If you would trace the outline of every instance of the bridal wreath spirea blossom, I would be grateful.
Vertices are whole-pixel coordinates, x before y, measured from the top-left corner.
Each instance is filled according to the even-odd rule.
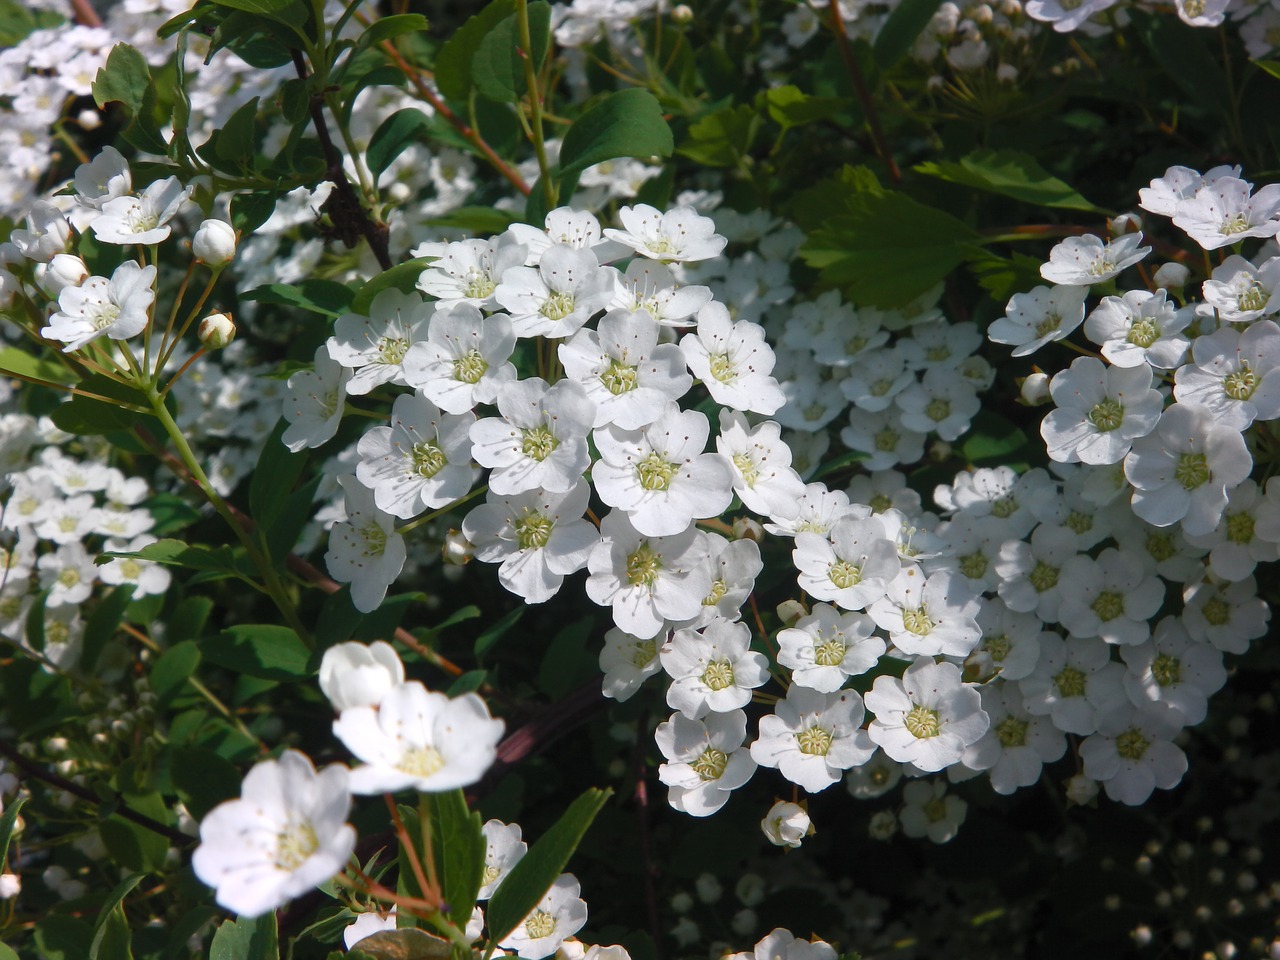
[[[240,799],[225,802],[214,808],[200,824],[200,844],[192,858],[192,867],[203,882],[216,888],[217,903],[245,917],[254,917],[275,909],[340,873],[355,846],[355,830],[345,822],[351,805],[347,768],[332,764],[317,773],[307,756],[290,749],[278,759],[257,764],[244,779]]]

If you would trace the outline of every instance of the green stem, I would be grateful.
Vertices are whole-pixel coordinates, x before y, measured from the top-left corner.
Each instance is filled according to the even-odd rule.
[[[542,99],[537,76],[532,58],[533,54],[531,32],[528,11],[528,0],[516,0],[516,9],[519,27],[522,58],[530,107],[533,146],[537,157],[544,194],[548,209],[554,208],[557,203],[557,191],[550,176],[550,166],[546,151],[544,136]]]
[[[415,519],[396,529],[397,533],[403,535],[456,508],[482,494],[488,491],[488,485],[483,485],[460,499],[454,501],[443,507]]]
[[[145,392],[152,410],[172,442],[180,459],[189,471],[207,500],[233,531],[263,579],[266,593],[270,596],[288,624],[308,647],[314,646],[314,640],[301,621],[297,610],[287,593],[279,575],[252,536],[238,520],[230,507],[212,485],[178,425],[165,405],[164,399],[153,383],[139,384]]]

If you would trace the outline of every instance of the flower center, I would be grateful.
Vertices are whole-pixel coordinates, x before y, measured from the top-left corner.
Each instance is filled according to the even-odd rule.
[[[814,756],[826,756],[830,749],[833,738],[832,733],[819,725],[815,724],[805,730],[795,734],[799,749],[802,754]]]
[[[1060,574],[1060,568],[1050,566],[1043,561],[1038,561],[1028,577],[1033,587],[1039,592],[1044,592],[1057,586]]]
[[[384,336],[380,338],[377,345],[379,363],[395,365],[401,363],[408,349],[408,341],[404,338]]]
[[[314,829],[308,822],[291,822],[277,836],[277,846],[275,864],[281,870],[291,872],[298,870],[319,848],[320,844]]]
[[[1251,513],[1243,512],[1228,514],[1226,522],[1226,538],[1231,542],[1242,544],[1247,544],[1253,541],[1255,533],[1255,518]]]
[[[738,453],[733,455],[732,459],[735,466],[742,475],[745,485],[749,488],[753,489],[758,478],[759,473],[754,462],[748,453]]]
[[[707,607],[714,606],[722,600],[727,591],[727,583],[722,579],[718,579],[713,582],[710,593],[703,599],[702,605]]]
[[[737,377],[735,365],[726,353],[710,355],[709,366],[711,374],[718,382],[729,383]]]
[[[415,443],[412,449],[412,456],[413,472],[422,478],[429,479],[435,476],[447,465],[448,461],[443,449],[433,441],[424,440]]]
[[[655,491],[665,491],[669,489],[672,481],[678,472],[678,466],[666,460],[655,451],[650,453],[636,464],[635,470],[638,481],[644,490]]]
[[[1054,678],[1056,687],[1061,695],[1066,698],[1079,697],[1085,695],[1087,678],[1085,673],[1074,667],[1066,666]]]
[[[718,692],[734,685],[735,681],[734,670],[731,661],[723,658],[709,661],[701,677],[702,683],[711,690]]]
[[[1236,212],[1225,217],[1220,228],[1221,233],[1228,235],[1233,235],[1243,233],[1250,229],[1249,223],[1243,212]]]
[[[59,644],[68,640],[71,633],[70,627],[65,621],[54,619],[46,620],[44,626],[46,644]]]
[[[431,746],[414,746],[407,750],[402,756],[397,766],[401,770],[414,776],[426,778],[433,775],[445,767],[445,760],[438,750]]]
[[[943,398],[934,398],[926,407],[924,412],[930,419],[936,422],[940,422],[946,419],[951,413],[951,406],[949,401]]]
[[[931,620],[924,606],[913,609],[904,609],[902,613],[904,629],[908,632],[919,636],[923,636],[929,633],[936,624]]]
[[[1238,306],[1241,311],[1258,311],[1264,309],[1270,298],[1270,293],[1259,282],[1255,280],[1250,282],[1248,288],[1240,293],[1238,299]]]
[[[870,499],[869,505],[874,513],[879,514],[892,507],[892,499],[887,495],[883,493],[878,493]]]
[[[1045,337],[1055,332],[1060,328],[1061,318],[1059,314],[1050,312],[1038,322],[1034,329],[1034,332],[1037,339]]]
[[[495,882],[501,873],[501,869],[497,866],[492,864],[486,864],[484,868],[482,884],[486,886]]]
[[[703,781],[718,780],[723,774],[729,758],[725,752],[708,745],[691,765],[693,769]]]
[[[996,734],[1001,745],[1007,748],[1026,745],[1026,738],[1029,722],[1013,716],[1007,716],[996,725]]]
[[[544,424],[522,431],[522,452],[532,459],[540,462],[545,460],[559,445],[560,441]]]
[[[1177,553],[1172,534],[1153,532],[1147,536],[1146,549],[1150,556],[1158,562],[1166,561]]]
[[[1207,622],[1214,626],[1223,626],[1229,623],[1231,616],[1230,605],[1220,596],[1215,596],[1206,602],[1201,610]]]
[[[1065,525],[1074,532],[1078,534],[1084,534],[1092,530],[1094,523],[1094,519],[1093,515],[1080,511],[1073,510],[1068,516],[1065,521]]]
[[[884,452],[892,452],[896,450],[899,440],[899,436],[897,432],[891,429],[885,429],[875,434],[874,439],[874,444],[877,451]]]
[[[657,640],[655,638],[642,641],[637,641],[632,645],[631,662],[637,668],[642,668],[652,662],[657,653]]]
[[[1100,432],[1109,432],[1119,427],[1123,421],[1124,415],[1124,406],[1114,399],[1109,397],[1097,403],[1087,415],[1086,419]]]
[[[1005,519],[1013,515],[1018,510],[1018,503],[1011,497],[1002,497],[993,501],[991,505],[991,512],[993,516],[1001,519]]]
[[[121,562],[120,571],[124,578],[131,581],[136,580],[141,573],[143,569],[140,563],[136,559],[129,558]]]
[[[916,704],[904,717],[904,726],[913,736],[919,739],[926,739],[938,736],[940,732],[940,719],[938,711]]]
[[[1001,634],[988,637],[985,641],[984,648],[994,662],[999,663],[1005,659],[1011,648],[1012,644],[1007,634]]]
[[[944,345],[940,345],[928,348],[925,352],[925,357],[929,362],[936,363],[940,363],[946,360],[951,356],[951,352],[950,348]]]
[[[555,931],[556,925],[554,917],[545,911],[539,909],[525,921],[526,934],[532,941],[550,936]]]
[[[455,380],[473,385],[479,382],[488,370],[489,365],[477,349],[472,348],[462,357],[454,361],[453,375]]]
[[[1160,329],[1153,318],[1141,318],[1134,321],[1126,338],[1129,343],[1144,349],[1149,348],[1160,337]]]
[[[1102,591],[1090,607],[1103,622],[1108,622],[1122,615],[1124,611],[1124,599],[1122,594],[1112,591]]]
[[[81,581],[81,576],[78,570],[74,568],[67,568],[60,573],[57,579],[59,584],[66,588],[70,588],[78,585]]]
[[[1118,735],[1115,742],[1117,752],[1122,758],[1135,761],[1141,759],[1150,745],[1150,741],[1136,727]]]
[[[980,579],[984,577],[989,567],[989,560],[980,550],[959,559],[959,569],[964,576],[970,579]]]
[[[636,368],[627,365],[616,359],[611,359],[607,367],[599,376],[601,382],[612,395],[619,395],[634,390],[638,384],[638,374]]]
[[[483,300],[491,296],[496,288],[496,284],[492,278],[484,272],[473,267],[468,271],[463,279],[462,288],[464,296],[469,299]]]
[[[514,523],[518,545],[523,550],[544,548],[548,542],[554,527],[554,522],[551,518],[536,512],[528,511]]]
[[[573,313],[575,308],[575,299],[572,293],[564,292],[553,292],[541,306],[540,313],[549,319],[555,321],[561,320]]]
[[[847,651],[847,645],[839,639],[833,638],[814,645],[814,659],[816,664],[822,666],[838,666],[843,660]]]
[[[640,545],[637,550],[627,557],[626,574],[628,582],[633,586],[652,586],[655,582],[662,567],[661,556],[646,542]]]
[[[380,556],[385,552],[387,539],[387,532],[374,520],[358,531],[364,546],[363,554],[366,558],[374,556]]]
[[[1206,455],[1202,452],[1185,452],[1180,455],[1174,471],[1174,477],[1185,489],[1190,490],[1196,489],[1209,481],[1212,475],[1208,464]]]
[[[1249,399],[1256,389],[1259,379],[1246,361],[1241,359],[1239,369],[1227,375],[1222,378],[1223,390],[1228,397],[1234,400],[1241,401]]]
[[[861,580],[861,566],[850,562],[841,560],[831,563],[828,569],[828,575],[831,582],[839,589],[847,589],[857,585]]]
[[[1181,680],[1181,665],[1179,659],[1167,654],[1159,654],[1153,661],[1151,669],[1153,676],[1161,687],[1179,684]]]
[[[872,383],[869,387],[869,392],[874,396],[881,397],[888,393],[893,385],[893,381],[887,378],[882,378]]]
[[[118,318],[120,311],[120,307],[111,303],[102,303],[99,311],[92,321],[93,330],[99,331],[103,330],[111,326]]]

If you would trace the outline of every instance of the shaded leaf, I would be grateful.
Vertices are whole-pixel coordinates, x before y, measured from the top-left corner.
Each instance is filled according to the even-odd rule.
[[[514,0],[495,0],[478,13],[470,17],[442,46],[436,58],[435,77],[438,87],[445,96],[459,102],[465,101],[473,88],[472,68],[478,47],[484,38],[495,26],[514,12]]]
[[[1099,212],[1098,208],[1066,183],[1050,174],[1031,156],[1014,150],[978,150],[957,161],[926,162],[915,166],[914,171],[950,182],[996,193],[1039,206]]]
[[[902,0],[891,12],[877,34],[873,47],[876,61],[883,70],[895,65],[904,57],[927,26],[935,13],[941,5],[941,0]]]
[[[562,142],[560,157],[560,172],[562,176],[581,172],[588,167],[606,160],[623,157],[645,158],[654,156],[669,157],[674,149],[673,135],[656,98],[645,89],[630,88],[610,94],[582,114],[567,131]]]
[[[269,911],[255,919],[226,920],[220,925],[215,933],[210,947],[209,960],[278,960],[279,954],[276,915],[274,911]]]
[[[471,73],[477,92],[489,99],[499,102],[515,102],[526,92],[525,63],[530,61],[536,74],[545,59],[549,45],[551,7],[545,0],[534,0],[526,5],[532,50],[522,51],[518,14],[513,14],[503,19],[486,32],[477,45],[471,67]]]
[[[272,680],[297,681],[310,676],[308,665],[310,650],[291,628],[271,624],[235,625],[217,636],[199,641],[200,652],[205,660],[233,671],[253,677]]]

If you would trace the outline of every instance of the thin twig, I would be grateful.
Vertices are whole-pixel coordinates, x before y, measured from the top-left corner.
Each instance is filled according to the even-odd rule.
[[[635,771],[636,779],[634,794],[638,837],[641,851],[641,874],[645,900],[646,914],[655,951],[656,960],[665,960],[664,932],[660,923],[654,879],[657,869],[657,862],[653,855],[649,818],[648,771],[645,757],[646,751],[646,740],[638,737],[635,753]]]
[[[896,184],[902,183],[902,174],[893,157],[880,123],[878,112],[848,38],[838,3],[832,2],[828,5],[832,30],[841,56],[844,61],[864,113],[876,153],[886,165],[891,179]]]
[[[176,846],[185,847],[195,843],[196,839],[134,810],[126,805],[119,796],[106,800],[91,790],[50,771],[24,756],[10,742],[0,739],[0,753],[30,777],[73,795],[95,806],[102,806],[109,802],[113,803],[115,814],[167,839]]]
[[[71,0],[71,5],[74,15],[75,22],[80,25],[90,27],[101,27],[103,22],[89,0]]]

